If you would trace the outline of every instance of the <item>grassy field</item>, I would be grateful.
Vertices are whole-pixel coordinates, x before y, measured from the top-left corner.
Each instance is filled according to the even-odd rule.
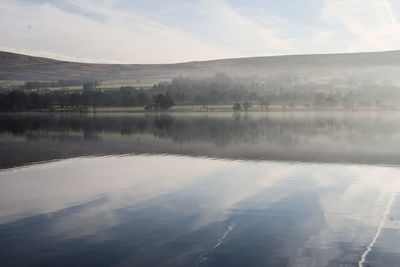
[[[120,83],[122,82],[115,83],[111,83],[107,82],[109,83],[100,84],[97,88],[98,89],[113,89],[111,90],[119,89],[122,87],[133,87],[137,88],[148,89],[152,88],[154,84],[152,83]],[[54,87],[49,87],[37,89],[31,89],[26,91],[33,92],[37,92],[49,90],[52,91],[61,90],[76,91],[83,90],[83,85],[80,85],[76,86]],[[15,88],[19,86],[23,85],[27,82],[25,81],[9,80],[0,80],[0,87],[7,88]]]
[[[4,87],[5,88],[18,86],[26,84],[25,83],[25,81],[9,80],[0,80],[0,87]]]

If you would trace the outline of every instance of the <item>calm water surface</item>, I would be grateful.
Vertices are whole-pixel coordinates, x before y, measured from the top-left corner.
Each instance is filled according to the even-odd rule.
[[[0,115],[0,266],[398,266],[400,261],[400,171],[400,113],[349,113],[192,114],[186,115],[106,114],[86,115],[10,114]]]

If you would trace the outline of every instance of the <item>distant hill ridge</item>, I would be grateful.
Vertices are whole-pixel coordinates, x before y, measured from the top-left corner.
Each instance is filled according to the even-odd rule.
[[[171,64],[99,64],[70,62],[0,51],[0,80],[72,80],[126,81],[139,79],[144,80],[166,80],[181,76],[196,78],[211,76],[219,72],[225,73],[232,76],[249,76],[270,77],[276,75],[290,75],[303,76],[313,80],[322,77],[339,77],[343,75],[368,75],[370,79],[399,79],[400,73],[400,51],[330,54],[296,55],[238,58],[203,61],[199,61]]]

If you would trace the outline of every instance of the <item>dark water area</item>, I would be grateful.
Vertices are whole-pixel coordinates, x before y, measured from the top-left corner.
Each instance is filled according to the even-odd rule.
[[[394,112],[276,113],[145,114],[0,114],[0,266],[397,266],[400,261],[400,154],[400,115]]]

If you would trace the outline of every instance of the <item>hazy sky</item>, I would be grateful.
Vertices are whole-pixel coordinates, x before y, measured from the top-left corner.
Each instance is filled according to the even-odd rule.
[[[198,0],[69,0],[46,1],[42,0],[0,0],[0,50],[78,61],[134,63],[161,63],[236,57],[290,54],[394,50],[400,48],[400,0]]]

